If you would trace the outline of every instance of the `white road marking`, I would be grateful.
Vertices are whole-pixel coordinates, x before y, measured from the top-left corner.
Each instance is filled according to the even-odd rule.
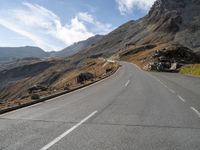
[[[130,81],[129,79],[125,85],[127,87],[129,85]]]
[[[160,80],[156,78],[157,81],[162,83],[161,80]]]
[[[167,85],[165,85],[162,81],[158,81],[166,88],[168,88]]]
[[[98,112],[99,111],[95,111],[88,116],[82,120],[77,124],[73,126],[73,127],[66,131],[62,134],[46,145],[42,148],[39,150],[46,150],[53,146],[55,144],[67,135],[70,134],[70,133],[81,125],[88,120]]]
[[[153,77],[159,82],[161,82],[160,79],[159,79],[154,76]]]
[[[155,77],[155,79],[159,82],[164,86],[167,87],[161,80]]]
[[[134,65],[137,69],[142,70],[138,65],[134,64]]]
[[[159,82],[172,93],[174,94],[176,92],[170,88],[160,80],[155,77],[155,79]]]
[[[168,88],[167,85],[164,84],[163,83],[164,87]]]
[[[198,116],[200,119],[200,112],[196,109],[194,107],[190,107]]]
[[[169,91],[173,93],[174,95],[175,91],[169,88]]]
[[[185,99],[183,98],[179,95],[177,95],[180,100],[184,102],[185,102]]]

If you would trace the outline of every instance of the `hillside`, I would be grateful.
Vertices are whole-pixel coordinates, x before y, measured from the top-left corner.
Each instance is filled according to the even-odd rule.
[[[148,44],[152,44],[157,45],[165,43],[172,44],[178,44],[188,48],[195,52],[199,52],[200,50],[200,0],[157,0],[149,12],[146,16],[136,21],[130,21],[126,23],[107,35],[102,38],[99,42],[95,44],[90,48],[88,48],[80,52],[80,56],[84,54],[88,56],[97,54],[105,56],[110,56],[115,53],[121,50],[121,51],[131,46],[139,46]]]
[[[68,90],[72,90],[79,87],[92,82],[100,80],[105,77],[109,75],[118,68],[118,64],[109,62],[103,59],[86,59],[78,63],[73,61],[69,58],[61,59],[57,59],[53,58],[55,59],[40,60],[33,62],[19,65],[15,67],[8,68],[5,70],[0,71],[0,109],[12,106],[18,105],[35,100],[31,98],[34,95],[39,95],[40,97],[47,96],[60,92]],[[78,77],[82,74],[89,79],[81,78],[78,81]],[[91,78],[87,77],[88,73]],[[32,92],[29,91],[32,90]]]
[[[84,49],[89,48],[94,44],[96,43],[104,37],[101,35],[97,35],[92,37],[91,37],[86,40],[75,43],[72,45],[60,51],[53,53],[52,56],[61,57],[65,57],[73,55]]]
[[[0,47],[0,60],[1,62],[5,62],[14,60],[24,58],[29,57],[44,58],[49,56],[49,54],[40,48],[36,47],[27,46],[25,47]]]

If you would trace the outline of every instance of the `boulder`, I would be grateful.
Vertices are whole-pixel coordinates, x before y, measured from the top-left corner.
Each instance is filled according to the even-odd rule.
[[[106,73],[112,72],[113,70],[113,68],[107,68],[106,71]]]
[[[69,85],[70,84],[65,84],[64,86],[64,90],[67,91],[69,91],[70,90]]]
[[[40,99],[40,95],[36,94],[33,94],[31,97],[32,100],[39,100]]]
[[[40,85],[35,85],[31,87],[28,89],[29,94],[30,93],[33,93],[37,91],[46,91],[48,88],[44,86]]]
[[[84,72],[86,73],[80,73],[77,77],[77,83],[81,83],[82,84],[86,81],[88,81],[94,79],[94,75],[93,74],[89,72]]]
[[[172,63],[171,66],[170,70],[172,70],[172,71],[177,69],[178,65],[178,63]]]
[[[156,50],[154,54],[153,52],[153,58],[156,58],[161,56],[162,55],[160,51],[157,50],[157,52]]]
[[[170,60],[170,59],[164,56],[161,56],[157,59],[161,62],[169,62]]]
[[[156,51],[152,54],[152,58],[154,62],[153,64],[149,64],[150,68],[150,70],[165,71],[177,71],[181,66],[185,64],[198,63],[199,59],[197,55],[188,48],[186,47],[184,47],[178,44],[173,44],[175,45],[171,45],[163,49],[158,50]]]
[[[161,62],[160,61],[157,65],[157,70],[160,71],[164,71],[164,64]]]
[[[1,99],[0,100],[0,104],[4,104],[6,101],[7,100]]]

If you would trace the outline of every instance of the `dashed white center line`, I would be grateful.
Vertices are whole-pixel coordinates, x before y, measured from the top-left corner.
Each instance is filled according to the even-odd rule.
[[[194,107],[190,107],[198,116],[200,119],[200,112],[196,109]]]
[[[156,77],[152,75],[151,76],[157,80],[159,82],[165,87],[172,93],[175,94],[176,92],[163,83],[161,80]],[[191,111],[192,109],[194,113],[195,112],[200,119],[200,112],[196,109],[194,107],[190,107]],[[186,102],[186,100],[182,97],[179,95],[176,96],[183,102]]]
[[[168,88],[168,86],[163,83],[162,83],[165,88]]]
[[[42,148],[39,150],[46,150],[53,146],[55,144],[67,135],[70,134],[70,133],[81,125],[88,120],[98,112],[99,111],[95,111],[88,116],[82,120],[77,124],[73,126],[73,127],[66,131],[62,134],[46,145]]]
[[[130,81],[129,79],[125,85],[127,87],[129,85]]]
[[[171,89],[169,89],[170,92],[175,93],[175,91]]]
[[[180,100],[184,102],[185,102],[185,99],[183,98],[179,95],[177,95]]]
[[[156,78],[157,81],[162,83],[161,80],[160,80]]]

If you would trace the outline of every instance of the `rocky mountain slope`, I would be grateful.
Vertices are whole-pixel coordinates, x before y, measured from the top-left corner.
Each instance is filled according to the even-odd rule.
[[[89,48],[94,44],[96,43],[104,37],[101,35],[97,35],[92,37],[91,37],[86,40],[75,43],[72,45],[60,51],[53,53],[52,56],[61,57],[65,57],[73,55],[84,49]]]
[[[6,99],[8,98],[15,98],[18,96],[22,96],[27,89],[31,86],[38,84],[42,84],[47,87],[55,82],[62,75],[67,72],[74,68],[74,67],[73,63],[69,63],[69,60],[63,60],[57,59],[59,60],[52,60],[40,61],[34,62],[30,64],[24,64],[17,66],[13,68],[7,68],[7,69],[0,72],[0,88],[1,90],[0,95],[0,99],[8,100]]]
[[[107,35],[102,38],[99,42],[95,44],[90,48],[88,48],[80,52],[80,55],[90,55],[99,54],[105,56],[109,56],[119,51],[131,46],[139,46],[148,44],[152,44],[157,45],[165,43],[172,44],[178,44],[187,47],[195,52],[200,52],[200,0],[157,0],[149,12],[146,16],[136,21],[130,21],[126,23]]]
[[[195,51],[195,52],[200,51],[200,37],[199,39],[200,32],[200,1],[198,0],[158,0],[151,9],[147,18],[147,22],[154,25],[153,31],[155,31],[159,33],[167,33],[167,34],[169,38],[170,36],[169,41],[173,41],[191,49]],[[160,38],[162,38],[161,35]]]

